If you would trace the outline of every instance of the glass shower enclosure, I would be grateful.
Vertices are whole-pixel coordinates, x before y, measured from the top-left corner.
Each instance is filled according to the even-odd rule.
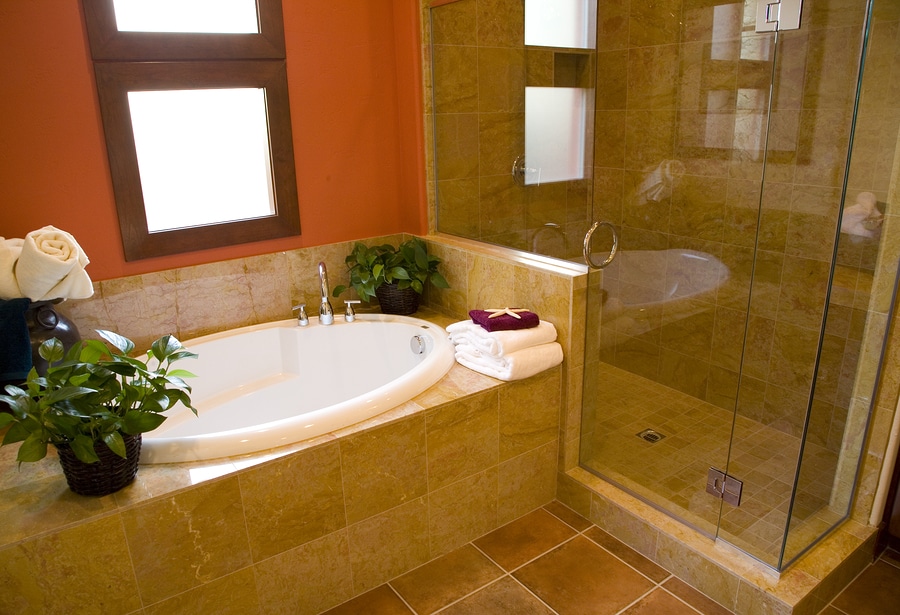
[[[610,265],[589,275],[580,465],[708,535],[734,545],[776,570],[788,565],[848,516],[891,308],[898,262],[885,248],[900,237],[891,208],[900,121],[899,6],[890,0],[850,0],[797,3],[798,24],[785,1],[775,25],[775,10],[756,0],[664,0],[655,3],[602,0],[583,11],[593,19],[588,45],[535,43],[524,36],[529,3],[500,0],[435,1],[431,18],[438,230],[571,260],[581,257],[584,235],[594,221],[610,222],[617,232],[619,250]],[[583,89],[578,101],[556,99],[547,105],[575,117],[584,103],[593,111],[579,126],[585,144],[570,176],[548,176],[539,141],[528,143],[529,88]],[[609,239],[599,234],[585,250],[605,258]],[[557,152],[577,151],[577,138]]]

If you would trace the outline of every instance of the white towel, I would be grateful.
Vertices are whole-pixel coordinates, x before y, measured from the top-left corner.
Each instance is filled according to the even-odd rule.
[[[467,352],[465,345],[456,345],[456,360],[465,367],[486,375],[505,381],[510,381],[524,379],[560,364],[563,359],[562,347],[556,341],[512,352],[503,357],[482,354],[474,355]]]
[[[0,299],[5,300],[20,298],[24,297],[20,289],[16,280],[15,273],[16,263],[21,253],[23,241],[22,239],[5,239],[0,236]]]
[[[15,270],[16,279],[22,295],[36,301],[58,299],[78,299],[90,297],[93,293],[93,288],[90,278],[84,269],[89,262],[87,257],[73,236],[50,225],[26,234]]]
[[[526,348],[555,341],[557,336],[556,327],[551,323],[541,320],[538,326],[526,329],[489,332],[471,320],[466,320],[449,325],[446,329],[453,344],[466,343],[484,353],[501,357]]]
[[[862,238],[875,239],[880,236],[883,215],[877,208],[877,200],[874,194],[870,192],[861,192],[857,197],[857,202],[853,205],[844,209],[841,221],[841,232],[850,235],[850,240],[857,243],[863,240]]]

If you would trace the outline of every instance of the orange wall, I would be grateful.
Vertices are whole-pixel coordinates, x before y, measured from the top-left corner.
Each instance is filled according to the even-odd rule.
[[[90,59],[79,3],[68,0],[0,0],[0,229],[0,237],[19,237],[48,223],[74,234],[92,261],[87,271],[97,280],[276,251],[399,232],[424,233],[427,229],[421,75],[417,3],[406,0],[372,0],[348,2],[285,1],[284,7],[287,60],[302,236],[128,263],[124,261]]]

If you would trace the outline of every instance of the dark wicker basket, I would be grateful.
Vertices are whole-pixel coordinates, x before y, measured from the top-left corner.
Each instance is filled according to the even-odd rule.
[[[410,288],[401,289],[395,284],[383,284],[375,290],[382,312],[386,314],[407,315],[415,313],[419,308],[420,295],[414,289]]]
[[[78,459],[68,445],[57,445],[59,460],[69,487],[72,491],[81,495],[99,496],[111,494],[123,488],[133,480],[137,472],[142,440],[140,434],[134,435],[123,434],[127,457],[123,459],[113,452],[102,442],[95,443],[95,451],[101,461],[89,464]]]

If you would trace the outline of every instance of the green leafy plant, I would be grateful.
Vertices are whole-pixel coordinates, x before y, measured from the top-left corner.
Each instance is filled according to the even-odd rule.
[[[369,302],[376,297],[375,290],[383,284],[397,284],[400,289],[411,288],[419,294],[423,293],[426,281],[430,281],[435,286],[441,288],[449,288],[447,281],[438,271],[438,266],[441,261],[436,255],[428,254],[426,243],[421,239],[415,237],[402,243],[397,247],[387,244],[369,247],[359,242],[355,243],[353,250],[345,259],[350,275],[350,285],[357,293],[361,300]],[[350,287],[343,285],[334,287],[333,295],[337,297]]]
[[[147,361],[129,356],[135,347],[132,341],[111,331],[96,331],[109,345],[97,340],[85,340],[73,346],[66,352],[61,342],[55,338],[45,341],[38,352],[50,365],[43,377],[33,368],[22,386],[7,385],[0,400],[9,405],[10,413],[0,413],[0,427],[10,425],[1,445],[21,442],[17,457],[18,462],[38,461],[46,456],[48,444],[69,446],[80,461],[91,463],[99,460],[94,447],[96,443],[103,442],[120,457],[127,457],[122,433],[133,435],[150,431],[158,427],[166,418],[162,413],[180,401],[197,415],[190,399],[191,388],[183,379],[194,376],[189,371],[171,368],[179,360],[197,355],[188,351],[171,335],[159,337],[147,352]]]

